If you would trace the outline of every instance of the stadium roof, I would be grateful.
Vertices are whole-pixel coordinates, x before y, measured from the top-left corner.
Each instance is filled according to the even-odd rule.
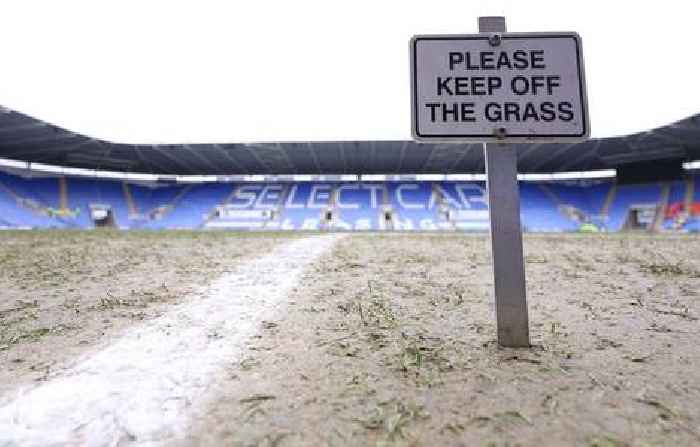
[[[484,172],[484,162],[481,144],[426,144],[409,141],[354,141],[342,142],[182,144],[144,145],[108,142],[79,134],[7,109],[0,109],[0,157],[30,162],[80,168],[170,175],[319,174],[455,174]],[[519,171],[525,173],[544,173],[611,169],[621,164],[662,159],[700,160],[700,113],[667,126],[627,136],[598,139],[572,144],[519,144]]]

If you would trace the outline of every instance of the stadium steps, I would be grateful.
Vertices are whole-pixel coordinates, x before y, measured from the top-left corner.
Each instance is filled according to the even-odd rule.
[[[695,191],[695,182],[693,176],[688,176],[685,180],[685,187],[686,185],[684,200],[684,209],[689,211],[694,201]]]
[[[320,222],[320,230],[333,230],[339,215],[339,211],[337,207],[338,198],[339,194],[339,188],[340,184],[334,182],[331,186],[331,190],[329,196],[329,200],[327,208],[322,212],[322,218]],[[331,219],[329,222],[326,218],[327,212],[331,212]]]
[[[62,176],[58,178],[59,190],[59,209],[63,211],[69,209],[68,202],[69,204],[68,195],[68,187],[66,178]]]
[[[48,206],[34,199],[27,199],[18,194],[11,188],[0,181],[0,191],[3,191],[13,199],[17,208],[27,211],[35,217],[32,218],[33,224],[29,226],[37,225],[41,227],[63,227],[61,226],[78,228],[80,226],[71,220],[67,220],[60,216],[56,216],[51,213]]]
[[[187,185],[179,192],[177,194],[170,202],[166,207],[166,210],[161,214],[160,219],[164,219],[177,207],[187,193],[192,189],[193,185]],[[155,211],[157,209],[151,211]]]
[[[284,184],[276,203],[274,213],[274,219],[265,220],[262,224],[262,229],[269,228],[275,229],[280,227],[284,208],[284,204],[289,194],[290,187],[288,184]],[[217,212],[218,208],[227,206],[233,201],[236,196],[236,194],[243,185],[236,185],[232,190],[224,199],[222,202],[216,204],[207,215],[198,228],[204,228],[211,222],[217,219]]]
[[[546,185],[546,184],[542,183],[537,186],[554,205],[554,208],[558,211],[562,209],[565,205],[559,197]],[[569,217],[568,215],[565,217]]]
[[[279,197],[277,205],[275,209],[274,219],[266,222],[263,226],[263,228],[272,227],[276,228],[280,228],[284,217],[285,204],[289,195],[290,190],[291,188],[289,183],[285,183]],[[270,225],[274,222],[274,225]]]
[[[541,191],[553,202],[557,211],[569,220],[579,224],[589,220],[586,212],[574,206],[564,202],[547,184],[541,183],[537,185]]]
[[[451,216],[454,214],[452,209],[447,204],[445,198],[442,193],[439,187],[438,183],[433,182],[431,185],[432,194],[435,195],[438,212],[439,215],[444,217],[448,224],[450,230],[456,230],[456,224],[453,218],[448,219],[447,216]],[[450,211],[448,215],[446,212]]]
[[[139,211],[131,193],[131,191],[127,182],[122,182],[122,190],[127,204],[128,212],[130,218],[137,217],[139,216]]]
[[[4,191],[6,193],[16,201],[19,203],[20,201],[21,203],[21,197],[17,195],[14,191],[5,185],[4,183],[0,182],[0,190]]]
[[[664,221],[666,210],[668,206],[669,199],[671,190],[671,184],[668,182],[663,182],[661,193],[657,207],[656,213],[652,224],[650,228],[650,232],[659,232],[662,227]]]
[[[382,188],[382,206],[380,210],[379,222],[380,224],[380,230],[394,230],[394,214],[393,209],[391,205],[389,194],[389,188],[385,183]],[[389,219],[386,218],[388,212]]]
[[[660,200],[662,188],[662,183],[654,183],[634,184],[618,185],[615,202],[611,206],[608,215],[608,227],[611,231],[628,230],[641,230],[648,231],[653,223],[653,216],[650,218],[648,223],[641,228],[631,212],[635,207],[649,208],[652,207],[656,208]]]
[[[214,220],[217,216],[217,208],[228,205],[234,199],[237,192],[241,185],[235,185],[230,192],[221,203],[217,203],[209,212],[206,217],[200,224],[197,228],[205,228],[208,223]]]
[[[607,194],[600,213],[601,216],[607,217],[610,209],[616,197],[618,187],[617,182],[614,181],[612,184],[610,189]]]
[[[547,185],[543,184],[538,184],[538,186],[543,193],[552,201],[557,209],[562,206],[565,204],[559,199],[559,198]]]
[[[173,209],[180,203],[185,195],[192,189],[192,185],[188,185],[181,190],[173,199],[169,205],[170,208]]]
[[[17,205],[43,216],[47,216],[48,214],[47,209],[41,205],[37,202],[33,201],[29,201],[19,195],[13,190],[4,184],[5,183],[0,182],[0,189],[6,193],[16,201]]]

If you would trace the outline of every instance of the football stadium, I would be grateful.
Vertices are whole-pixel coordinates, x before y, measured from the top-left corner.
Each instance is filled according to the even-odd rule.
[[[488,210],[484,179],[484,159],[481,144],[422,144],[409,141],[371,141],[314,143],[170,145],[139,146],[96,140],[6,109],[0,116],[2,170],[0,188],[3,209],[0,224],[2,229],[82,229],[109,228],[125,230],[195,230],[224,229],[244,231],[488,231]],[[519,149],[520,193],[523,231],[528,232],[617,232],[628,230],[650,233],[688,233],[700,231],[700,178],[696,174],[700,152],[700,114],[675,123],[624,137],[590,140],[575,144],[528,144]]]
[[[700,440],[700,114],[627,135],[560,142],[516,142],[519,204],[529,323],[529,346],[515,349],[499,344],[493,285],[504,272],[495,273],[485,147],[482,143],[402,140],[360,140],[226,143],[134,144],[93,137],[9,107],[1,107],[0,120],[0,446],[129,445],[333,446],[699,446]]]
[[[596,140],[539,152],[537,145],[523,147],[519,154],[521,211],[532,325],[532,348],[524,351],[499,348],[495,343],[488,238],[488,217],[481,147],[384,142],[139,147],[94,140],[8,110],[0,116],[0,154],[5,159],[0,181],[3,294],[0,355],[4,402],[2,435],[13,445],[39,439],[92,443],[182,439],[214,446],[222,440],[278,445],[409,443],[438,445],[489,440],[499,443],[620,445],[649,439],[649,445],[699,443],[696,421],[700,420],[700,377],[696,374],[700,267],[696,232],[700,229],[700,178],[693,169],[700,156],[700,116],[628,137]],[[132,386],[144,387],[137,396],[128,396]],[[114,390],[101,381],[118,380]]]

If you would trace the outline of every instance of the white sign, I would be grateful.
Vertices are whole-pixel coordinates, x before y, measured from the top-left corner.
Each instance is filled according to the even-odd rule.
[[[497,141],[504,142],[527,141],[582,141],[590,135],[581,42],[578,34],[569,32],[554,33],[517,33],[458,35],[416,36],[411,39],[412,132],[415,139],[430,141]]]

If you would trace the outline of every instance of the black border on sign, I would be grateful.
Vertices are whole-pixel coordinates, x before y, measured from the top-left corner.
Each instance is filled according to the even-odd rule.
[[[576,59],[579,85],[580,103],[583,111],[582,122],[583,120],[582,132],[577,134],[507,134],[507,137],[536,139],[539,138],[582,138],[586,136],[588,123],[587,114],[587,104],[584,97],[583,74],[581,69],[580,42],[575,34],[562,34],[550,33],[539,35],[535,34],[531,35],[509,35],[504,32],[501,36],[502,40],[542,39],[543,38],[569,38],[574,40],[576,51]],[[414,94],[412,99],[413,103],[415,131],[416,136],[423,138],[442,138],[446,139],[467,138],[471,139],[476,138],[481,138],[494,139],[494,134],[422,134],[419,129],[417,63],[417,45],[419,41],[424,40],[489,40],[488,34],[487,36],[442,36],[426,37],[416,36],[413,40],[413,86]]]

